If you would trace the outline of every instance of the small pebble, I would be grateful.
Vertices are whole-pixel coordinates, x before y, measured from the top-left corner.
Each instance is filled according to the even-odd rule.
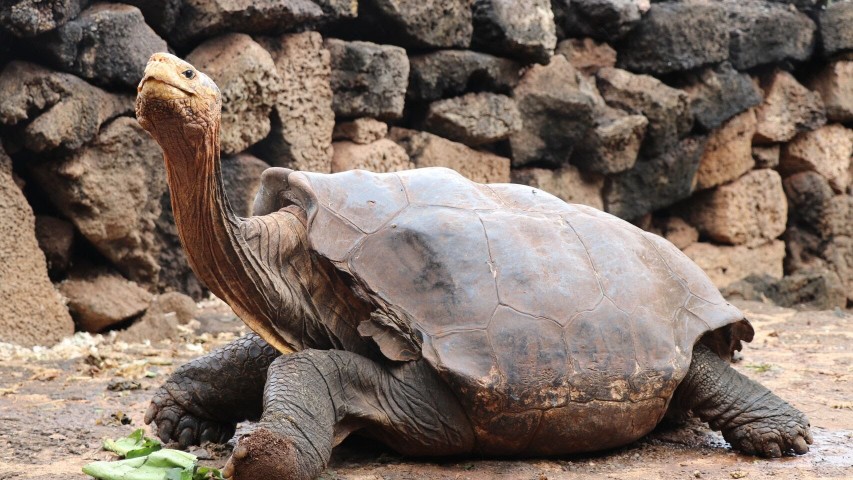
[[[748,472],[738,471],[732,471],[734,472],[730,472],[730,476],[734,479],[740,479],[744,478],[748,476]]]
[[[701,472],[697,470],[693,472],[693,476],[696,478],[701,478]]]

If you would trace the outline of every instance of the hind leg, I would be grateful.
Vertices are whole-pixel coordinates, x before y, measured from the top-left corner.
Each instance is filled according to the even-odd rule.
[[[155,423],[158,437],[164,441],[177,440],[182,448],[207,441],[224,443],[233,436],[236,423],[248,419],[257,419],[261,416],[262,396],[268,367],[280,354],[256,334],[250,333],[219,349],[179,367],[156,392],[145,416],[145,424]]]
[[[256,430],[240,439],[225,469],[225,476],[238,480],[288,479],[301,480],[314,479],[326,467],[333,447],[354,431],[359,430],[383,442],[401,453],[412,455],[451,455],[471,452],[474,442],[473,431],[455,396],[423,362],[410,362],[389,368],[366,358],[349,352],[308,350],[295,354],[281,357],[270,367],[264,397],[264,412]]]
[[[809,451],[808,444],[812,443],[808,421],[804,414],[774,394],[770,390],[736,371],[729,364],[703,345],[698,344],[694,349],[692,362],[688,374],[676,391],[671,408],[692,412],[702,420],[708,422],[712,429],[720,431],[733,448],[745,453],[768,457],[778,457],[790,453],[803,454]]]

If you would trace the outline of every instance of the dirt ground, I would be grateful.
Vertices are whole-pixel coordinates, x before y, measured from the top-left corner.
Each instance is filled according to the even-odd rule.
[[[698,478],[721,479],[796,479],[853,478],[853,311],[799,312],[752,302],[739,303],[756,328],[756,339],[746,347],[736,368],[769,387],[809,415],[815,442],[808,455],[772,460],[758,459],[733,453],[722,437],[696,421],[678,429],[660,429],[638,442],[619,449],[594,455],[547,459],[506,460],[480,459],[415,460],[402,458],[383,447],[354,437],[337,449],[324,479],[532,479],[675,479]],[[208,306],[172,341],[155,343],[124,343],[110,336],[79,334],[54,348],[23,349],[0,343],[0,479],[86,479],[80,468],[88,462],[113,458],[101,449],[102,438],[124,436],[140,425],[151,394],[175,367],[235,338],[247,329],[223,306]],[[193,451],[207,464],[222,467],[231,447],[210,447]]]

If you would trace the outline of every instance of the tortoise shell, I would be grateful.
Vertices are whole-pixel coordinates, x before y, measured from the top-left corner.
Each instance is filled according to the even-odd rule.
[[[490,453],[548,452],[548,445],[537,445],[537,439],[575,441],[574,451],[592,450],[625,443],[649,432],[662,417],[673,392],[688,370],[694,344],[705,334],[736,323],[741,326],[724,339],[732,345],[751,340],[752,330],[739,310],[726,302],[702,270],[669,242],[597,209],[567,203],[541,190],[516,184],[477,184],[446,168],[428,168],[379,175],[359,170],[330,174],[288,171],[281,194],[307,211],[310,247],[353,280],[355,291],[376,305],[376,313],[358,329],[375,340],[384,355],[393,360],[425,359],[440,373],[466,406],[482,442],[480,450]],[[630,423],[629,433],[617,423]]]

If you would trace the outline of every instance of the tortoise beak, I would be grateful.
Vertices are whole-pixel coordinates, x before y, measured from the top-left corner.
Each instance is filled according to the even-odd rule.
[[[195,94],[191,89],[187,88],[179,74],[181,60],[167,53],[160,52],[152,55],[146,66],[143,77],[136,90],[140,96],[151,97],[158,97],[164,99],[184,98]]]

